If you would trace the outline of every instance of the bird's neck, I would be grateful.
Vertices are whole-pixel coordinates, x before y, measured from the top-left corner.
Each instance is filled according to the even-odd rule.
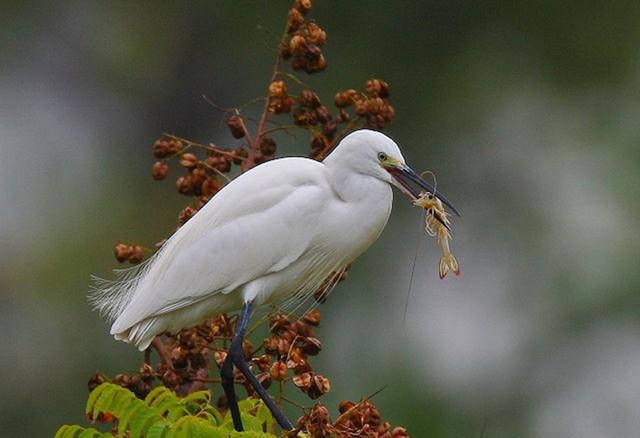
[[[377,178],[361,173],[350,171],[339,166],[326,166],[329,173],[329,180],[332,188],[337,195],[345,202],[354,202],[375,203],[388,200],[391,196],[391,188],[388,183]]]

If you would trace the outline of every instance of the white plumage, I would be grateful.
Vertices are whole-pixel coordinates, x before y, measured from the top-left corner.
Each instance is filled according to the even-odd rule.
[[[96,279],[92,302],[112,322],[111,333],[117,338],[134,344],[141,350],[147,348],[155,336],[166,331],[173,332],[196,324],[216,313],[238,309],[248,300],[260,304],[284,300],[291,297],[302,299],[315,291],[330,273],[350,263],[377,239],[387,222],[391,210],[392,194],[390,183],[397,185],[387,166],[403,166],[405,161],[395,142],[379,132],[360,130],[348,135],[323,162],[302,158],[282,158],[262,164],[239,176],[220,191],[192,218],[171,236],[154,256],[144,264],[131,270],[120,271],[118,281]]]

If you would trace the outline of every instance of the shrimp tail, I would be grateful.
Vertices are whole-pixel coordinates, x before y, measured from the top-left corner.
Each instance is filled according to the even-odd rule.
[[[450,269],[455,275],[459,275],[460,271],[459,265],[457,260],[453,254],[450,253],[445,256],[441,257],[439,264],[439,278],[444,279]]]

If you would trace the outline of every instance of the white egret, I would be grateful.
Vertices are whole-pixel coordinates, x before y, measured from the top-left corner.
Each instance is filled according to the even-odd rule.
[[[152,258],[138,268],[122,274],[118,281],[97,280],[91,301],[112,322],[111,333],[117,339],[132,343],[141,350],[148,348],[155,336],[193,326],[215,314],[241,308],[234,339],[221,369],[222,380],[236,430],[243,430],[233,386],[233,364],[247,377],[283,428],[292,430],[292,425],[275,404],[250,370],[243,357],[242,342],[254,306],[295,297],[304,299],[314,292],[331,273],[346,266],[362,253],[378,238],[386,224],[392,208],[392,184],[414,199],[418,197],[417,185],[433,193],[433,188],[408,167],[397,144],[384,134],[369,130],[360,130],[347,135],[323,162],[297,157],[276,159],[260,165],[234,179],[210,200],[199,212],[172,235]],[[458,215],[456,210],[440,192],[435,195]]]

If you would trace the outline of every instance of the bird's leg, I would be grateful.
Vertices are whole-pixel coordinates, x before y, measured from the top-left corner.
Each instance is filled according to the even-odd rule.
[[[235,394],[233,372],[233,364],[237,367],[247,379],[267,406],[278,423],[284,430],[292,430],[293,426],[260,383],[249,367],[245,359],[242,346],[244,337],[249,321],[251,314],[251,302],[248,302],[243,305],[236,327],[236,335],[232,341],[226,358],[221,368],[222,385],[225,391],[233,419],[234,427],[238,432],[243,430],[242,424]]]

